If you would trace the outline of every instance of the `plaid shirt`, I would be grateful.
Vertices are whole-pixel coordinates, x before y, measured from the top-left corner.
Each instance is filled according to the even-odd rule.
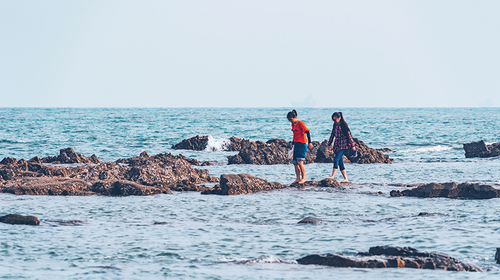
[[[330,146],[334,138],[335,138],[335,140],[332,152],[335,153],[341,150],[348,149],[351,145],[355,145],[351,134],[349,130],[348,133],[349,139],[347,139],[347,138],[342,131],[341,126],[336,123],[334,123],[332,130],[331,135],[328,142],[328,146]]]

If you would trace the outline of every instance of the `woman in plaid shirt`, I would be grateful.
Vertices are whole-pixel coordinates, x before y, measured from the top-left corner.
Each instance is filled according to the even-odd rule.
[[[343,156],[346,151],[351,147],[354,152],[356,150],[353,139],[348,126],[343,117],[342,112],[336,112],[332,114],[332,119],[334,122],[331,135],[328,142],[327,149],[329,149],[331,145],[334,138],[335,140],[332,152],[335,153],[334,160],[334,165],[332,173],[333,174],[329,177],[333,179],[339,167],[344,178],[343,182],[349,182],[346,174],[343,160]]]

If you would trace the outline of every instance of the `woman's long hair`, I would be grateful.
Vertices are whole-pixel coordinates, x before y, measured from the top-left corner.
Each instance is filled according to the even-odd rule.
[[[334,117],[336,118],[340,118],[340,122],[339,123],[341,127],[341,129],[343,133],[346,137],[347,139],[349,138],[348,134],[350,131],[350,130],[347,123],[345,121],[343,117],[343,116],[342,112],[334,112],[332,115],[332,121]]]

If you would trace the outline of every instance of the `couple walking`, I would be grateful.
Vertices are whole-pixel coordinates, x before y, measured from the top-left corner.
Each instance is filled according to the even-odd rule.
[[[350,149],[355,152],[356,150],[350,130],[343,117],[342,112],[336,112],[331,116],[334,123],[327,147],[327,150],[330,149],[333,141],[335,139],[332,152],[335,154],[334,159],[334,163],[332,175],[329,177],[333,179],[339,167],[344,179],[342,182],[348,182],[343,160],[343,155]],[[291,122],[293,134],[293,162],[297,179],[291,184],[297,183],[302,185],[305,181],[305,170],[304,163],[306,156],[307,148],[311,149],[313,148],[309,131],[303,122],[297,119],[297,114],[296,110],[292,110],[287,115],[288,120]]]

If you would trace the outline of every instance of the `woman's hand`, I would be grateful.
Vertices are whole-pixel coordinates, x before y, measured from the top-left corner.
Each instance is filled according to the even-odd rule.
[[[312,149],[313,147],[312,143],[309,143],[308,146],[309,149]]]

